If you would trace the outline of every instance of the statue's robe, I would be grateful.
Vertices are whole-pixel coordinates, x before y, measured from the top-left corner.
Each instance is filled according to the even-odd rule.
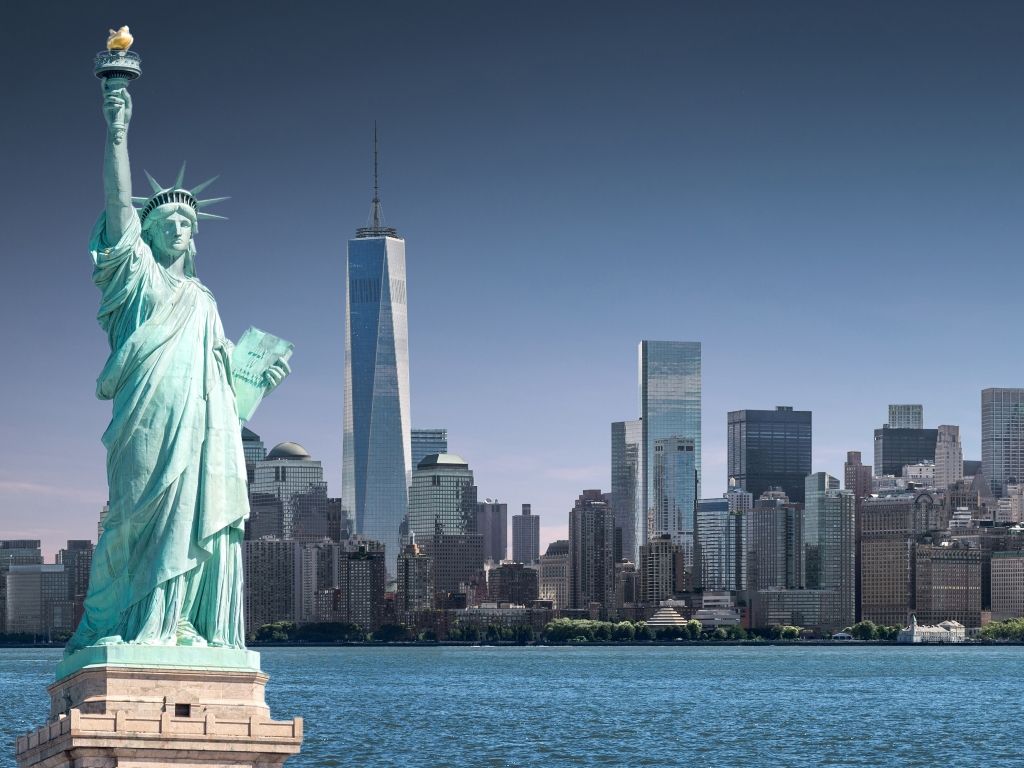
[[[66,654],[118,634],[125,642],[165,645],[186,644],[197,634],[215,646],[244,647],[241,542],[248,509],[246,474],[236,403],[231,383],[230,351],[212,294],[186,269],[186,278],[177,278],[158,264],[143,241],[137,214],[119,242],[109,247],[104,241],[105,216],[101,216],[92,234],[93,280],[103,294],[98,319],[109,338],[111,354],[97,382],[97,397],[113,400],[113,417],[102,439],[108,453],[109,511],[94,556],[83,617]]]

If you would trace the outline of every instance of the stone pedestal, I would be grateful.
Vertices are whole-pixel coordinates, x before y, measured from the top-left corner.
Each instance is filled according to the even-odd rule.
[[[113,646],[84,649],[65,660],[58,668],[58,680],[49,687],[51,708],[49,724],[17,739],[16,756],[19,768],[155,768],[159,766],[182,766],[186,768],[266,768],[280,765],[299,751],[302,739],[302,718],[273,722],[263,695],[268,676],[259,670],[258,654],[250,651],[198,648],[156,648],[140,646]]]

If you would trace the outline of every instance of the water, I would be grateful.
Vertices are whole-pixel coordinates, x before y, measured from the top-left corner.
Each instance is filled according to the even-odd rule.
[[[307,718],[303,754],[287,762],[288,768],[340,766],[508,766],[849,766],[1020,765],[1024,738],[1019,727],[1024,647],[745,647],[288,648],[262,650],[263,668],[271,674],[267,700],[278,719],[298,715]],[[0,728],[7,746],[17,734],[43,723],[47,705],[45,690],[60,652],[49,650],[0,650]],[[0,765],[15,765],[9,745],[0,754]]]

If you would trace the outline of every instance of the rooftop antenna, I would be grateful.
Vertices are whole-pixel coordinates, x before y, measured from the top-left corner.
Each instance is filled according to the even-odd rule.
[[[378,237],[386,236],[397,237],[397,229],[384,226],[379,187],[379,151],[377,123],[374,120],[373,139],[373,165],[374,169],[373,190],[373,196],[371,204],[370,226],[357,228],[357,238]]]

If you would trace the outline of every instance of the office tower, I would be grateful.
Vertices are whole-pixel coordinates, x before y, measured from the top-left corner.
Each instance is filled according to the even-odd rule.
[[[483,538],[480,534],[450,534],[441,532],[430,536],[415,538],[423,551],[424,555],[432,559],[434,588],[440,605],[447,594],[459,592],[461,587],[479,583],[483,576],[484,567]]]
[[[627,560],[621,560],[615,563],[615,596],[614,600],[616,620],[640,620],[643,616],[642,605],[642,577],[636,564]]]
[[[273,448],[262,461],[253,465],[253,480],[250,486],[250,504],[249,539],[268,537],[312,541],[326,538],[328,534],[327,484],[324,480],[321,462],[313,459],[301,445],[293,442],[283,442]]]
[[[990,580],[991,588],[991,617],[994,622],[1017,618],[1024,616],[1024,551],[1017,549],[992,552]]]
[[[990,388],[982,391],[982,462],[984,475],[989,482],[993,494],[997,497],[1003,496],[1006,484],[1024,482],[1024,388]]]
[[[251,635],[263,625],[281,621],[297,621],[301,607],[301,546],[298,542],[276,539],[263,539],[243,541],[244,605],[244,615],[247,635]]]
[[[746,515],[747,587],[752,592],[763,589],[798,589],[802,584],[803,573],[802,562],[802,534],[803,514],[802,505],[791,503],[782,491],[768,491],[761,496]]]
[[[525,564],[532,564],[539,561],[539,517],[531,514],[531,504],[522,504],[522,515],[513,515],[512,520],[513,542],[513,560]]]
[[[923,429],[923,406],[919,404],[890,404],[888,407],[888,421],[887,426],[894,429]]]
[[[522,605],[526,605],[539,598],[539,575],[537,570],[527,567],[523,563],[514,562],[502,564],[496,568],[492,568],[488,574],[488,597],[490,601],[512,603]]]
[[[67,595],[67,582],[63,564],[32,564],[28,565],[10,565],[6,574],[6,590],[7,610],[5,630],[7,634],[26,634],[54,639],[62,635],[70,634],[73,630],[73,606]]]
[[[860,451],[849,451],[844,466],[844,488],[854,493],[856,518],[855,531],[855,576],[857,613],[855,618],[859,621],[863,618],[861,614],[862,599],[861,595],[862,583],[862,567],[861,532],[862,526],[861,501],[872,493],[873,485],[872,465],[863,465]]]
[[[507,558],[507,532],[508,528],[507,505],[496,500],[487,499],[476,504],[474,528],[473,532],[483,536],[484,560],[499,563]]]
[[[804,480],[811,471],[812,441],[812,413],[808,411],[795,411],[790,406],[778,406],[773,410],[743,410],[729,412],[727,428],[728,448],[727,454],[729,485],[746,490],[755,498],[771,488],[781,488],[793,502],[803,503]]]
[[[73,610],[73,619],[72,624],[76,627],[83,613],[84,605],[84,600],[88,590],[90,572],[95,544],[89,540],[68,540],[66,547],[60,550],[57,555],[57,563],[63,565],[67,589],[66,599],[72,602]]]
[[[640,547],[639,576],[639,596],[641,601],[648,604],[654,604],[671,598],[677,593],[686,591],[686,580],[683,548],[673,540],[667,533],[655,536]]]
[[[396,608],[399,614],[429,610],[433,608],[435,592],[433,578],[433,562],[413,540],[404,546],[399,555],[397,563]]]
[[[638,420],[611,423],[611,496],[619,542],[618,550],[614,553],[617,560],[624,558],[638,563],[639,547],[644,541],[646,515],[642,491],[645,477],[642,466],[642,422]]]
[[[803,524],[803,585],[806,589],[832,592],[829,620],[822,623],[839,625],[852,624],[855,618],[855,498],[852,492],[839,489],[839,480],[825,473],[819,472],[807,476],[805,483],[805,504]]]
[[[954,425],[940,425],[937,429],[937,436],[934,463],[934,483],[936,488],[943,490],[964,477],[963,466],[963,458],[959,427]]]
[[[109,514],[109,502],[104,504],[100,511],[99,520],[97,524],[97,543],[100,537],[102,537],[104,529],[104,525],[107,517]]]
[[[243,451],[247,474],[247,481],[251,488],[254,478],[254,468],[256,464],[266,459],[266,449],[261,437],[246,427],[241,428]]]
[[[383,619],[386,578],[385,552],[384,547],[377,542],[370,542],[359,543],[354,550],[342,552],[339,561],[339,592],[345,603],[344,613],[346,620],[356,625],[365,632],[372,632],[379,628]]]
[[[413,473],[409,499],[408,529],[425,554],[434,560],[434,588],[438,595],[458,591],[460,585],[477,581],[484,565],[484,535],[477,532],[476,523],[477,509],[477,490],[473,482],[473,474],[465,460],[454,454],[430,454],[421,461]]]
[[[396,574],[397,554],[401,548],[400,529],[407,512],[409,482],[412,473],[411,450],[408,327],[406,291],[405,244],[394,228],[384,226],[377,180],[377,155],[375,134],[375,178],[370,225],[357,230],[356,237],[348,242],[345,313],[343,476],[342,498],[354,517],[357,533],[384,544],[388,574]]]
[[[475,533],[475,519],[477,503],[477,490],[474,484],[473,474],[465,460],[454,454],[431,454],[424,458],[413,473],[410,489],[408,522],[409,530],[421,544],[429,536],[439,533],[454,535]]]
[[[540,599],[552,601],[556,609],[563,610],[570,607],[570,549],[568,540],[556,540],[549,545],[544,555],[540,556]]]
[[[872,490],[872,465],[863,465],[860,451],[849,451],[844,466],[844,488],[851,491],[857,499],[861,499],[871,494]]]
[[[894,428],[887,425],[874,430],[874,471],[876,476],[891,475],[900,477],[905,466],[927,461],[934,461],[937,437],[937,429],[901,428]]]
[[[913,593],[913,549],[916,538],[926,532],[938,529],[941,524],[940,507],[931,493],[920,492],[867,498],[861,501],[861,568],[860,573],[861,619],[887,626],[903,626],[908,622]]]
[[[354,534],[353,523],[346,510],[340,498],[331,497],[327,498],[327,514],[328,536],[332,541],[339,542],[346,540]]]
[[[342,620],[323,612],[322,594],[333,592],[338,586],[339,577],[338,573],[341,545],[326,539],[318,541],[300,543],[299,552],[300,571],[299,577],[301,600],[298,614],[300,622],[320,622]]]
[[[935,624],[952,619],[969,628],[981,627],[983,568],[984,554],[981,548],[970,546],[964,542],[953,540],[948,542],[918,543],[914,549],[915,564],[914,583],[914,611],[920,624]]]
[[[414,470],[424,458],[431,454],[441,454],[448,453],[448,444],[447,429],[441,428],[433,429],[412,429],[410,433],[411,447],[411,465]]]
[[[6,626],[6,583],[6,575],[11,566],[18,565],[35,565],[43,563],[40,540],[0,540],[0,627]]]
[[[590,609],[593,604],[599,604],[605,611],[612,607],[614,596],[614,563],[613,556],[614,516],[609,503],[609,496],[598,490],[585,490],[578,498],[569,516],[570,584],[570,607],[576,609]]]
[[[679,540],[687,551],[692,551],[697,488],[696,457],[694,440],[688,438],[673,437],[656,440],[654,444],[654,492],[653,503],[648,516],[649,536],[668,534]]]
[[[745,518],[749,494],[742,492],[731,506],[729,498],[699,500],[697,504],[696,519],[696,565],[694,574],[695,584],[705,591],[733,591],[746,589],[746,541]]]
[[[639,346],[639,390],[641,417],[641,453],[640,462],[644,475],[641,500],[641,525],[644,531],[638,542],[643,543],[647,537],[646,524],[657,503],[655,484],[656,469],[654,460],[656,441],[668,438],[692,439],[696,484],[694,499],[700,498],[701,478],[701,346],[699,342],[642,341]]]

